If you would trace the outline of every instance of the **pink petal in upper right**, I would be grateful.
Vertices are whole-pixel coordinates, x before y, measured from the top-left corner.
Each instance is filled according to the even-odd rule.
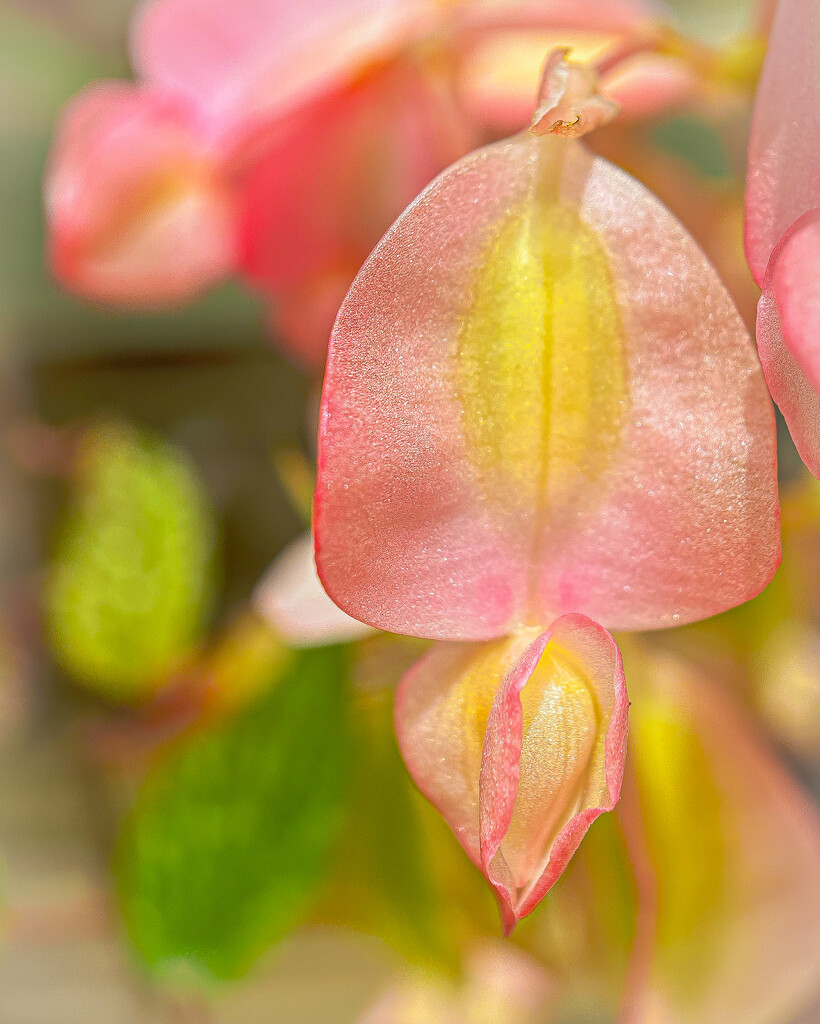
[[[814,0],[779,0],[769,40],[768,51],[758,89],[749,148],[749,168],[746,196],[746,251],[753,274],[761,287],[773,251],[788,228],[802,215],[820,206],[820,122],[820,5]]]

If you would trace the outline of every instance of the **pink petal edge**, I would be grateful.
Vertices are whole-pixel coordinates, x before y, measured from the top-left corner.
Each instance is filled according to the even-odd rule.
[[[804,215],[789,229],[773,252],[763,284],[763,293],[758,304],[757,343],[765,377],[773,398],[781,410],[802,460],[813,475],[820,478],[820,326],[820,276],[818,272],[820,252],[820,209]]]
[[[746,252],[755,280],[762,286],[773,251],[790,226],[805,213],[820,206],[820,162],[816,159],[820,144],[820,5],[813,0],[779,0],[770,34],[768,50],[757,93],[749,146],[749,164],[746,194]]]

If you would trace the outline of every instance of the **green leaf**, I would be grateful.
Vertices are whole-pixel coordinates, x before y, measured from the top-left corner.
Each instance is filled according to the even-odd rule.
[[[192,736],[158,762],[148,777],[123,832],[117,864],[121,904],[129,937],[148,966],[165,978],[231,979],[243,975],[263,952],[298,923],[320,881],[342,816],[343,774],[346,762],[345,649],[320,648],[293,655],[272,688],[238,715],[219,724],[215,729]]]
[[[692,116],[677,116],[668,119],[657,125],[652,133],[652,141],[659,149],[682,160],[703,177],[718,182],[725,182],[731,179],[732,171],[724,142],[713,126],[705,119]]]
[[[108,424],[90,431],[85,438],[74,499],[61,531],[51,571],[47,597],[47,612],[52,649],[65,669],[78,681],[108,697],[120,700],[137,699],[156,689],[192,650],[202,634],[211,594],[215,524],[199,478],[189,460],[178,449],[161,440],[126,426]]]
[[[410,961],[451,968],[459,961],[452,928],[444,915],[445,900],[434,876],[431,852],[413,786],[400,757],[393,732],[392,691],[359,697],[351,727],[355,739],[347,798],[348,817],[320,917],[380,936]]]

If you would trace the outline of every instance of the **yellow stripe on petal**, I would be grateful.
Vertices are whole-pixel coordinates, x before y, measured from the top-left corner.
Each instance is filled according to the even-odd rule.
[[[488,247],[475,281],[471,305],[461,323],[457,350],[456,389],[461,404],[469,454],[488,502],[507,511],[536,512],[539,538],[546,524],[579,501],[581,488],[602,476],[617,450],[628,407],[629,390],[624,339],[616,288],[607,253],[598,236],[567,203],[537,198],[507,216]]]

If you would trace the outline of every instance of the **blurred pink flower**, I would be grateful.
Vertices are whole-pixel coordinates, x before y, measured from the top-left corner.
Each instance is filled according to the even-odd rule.
[[[294,5],[278,0],[153,0],[142,7],[134,20],[130,51],[139,82],[94,84],[70,102],[58,129],[46,176],[46,202],[52,269],[63,284],[89,299],[142,307],[184,301],[231,274],[239,274],[271,301],[273,329],[291,355],[308,366],[320,368],[335,313],[356,271],[391,221],[438,172],[469,150],[476,129],[518,127],[529,106],[546,33],[558,32],[583,51],[601,50],[616,39],[646,30],[649,10],[643,0],[468,0],[438,3],[427,0],[312,0]],[[688,91],[690,75],[668,59],[647,56],[616,70],[612,95],[639,115],[673,103]]]
[[[820,260],[820,173],[817,154],[820,143],[820,7],[812,0],[779,0],[774,16],[768,51],[757,96],[749,152],[749,169],[746,199],[746,252],[754,277],[764,291],[758,308],[757,337],[760,356],[769,387],[787,422],[801,457],[814,475],[820,477],[820,277],[816,271]]]
[[[156,0],[140,9],[132,34],[132,53],[140,84],[102,83],[90,87],[71,102],[57,133],[45,180],[52,268],[63,283],[91,299],[147,306],[186,299],[232,272],[242,274],[274,301],[274,320],[292,354],[309,365],[320,366],[333,317],[353,274],[390,221],[436,173],[468,148],[464,124],[436,61],[408,46],[430,23],[430,10],[413,0],[340,0],[291,4],[273,0]]]
[[[613,104],[598,94],[595,73],[557,50],[548,60],[532,130],[473,153],[442,174],[399,218],[359,273],[342,307],[331,340],[322,406],[314,528],[318,571],[328,594],[348,613],[383,630],[464,643],[436,648],[403,681],[395,704],[398,739],[411,772],[495,888],[507,928],[532,909],[561,872],[593,818],[617,802],[623,766],[627,703],[617,646],[604,628],[646,630],[704,618],[749,599],[767,585],[780,555],[772,409],[752,345],[727,292],[694,242],[661,204],[629,175],[590,155],[575,137],[613,116]]]
[[[620,1019],[630,1022],[658,1021],[679,1024],[761,1024],[796,1020],[820,992],[820,823],[815,806],[779,761],[754,724],[721,683],[685,660],[665,655],[651,655],[643,664],[642,685],[635,686],[630,756],[635,786],[627,789],[620,811],[629,859],[636,875],[639,918],[628,1005]],[[610,879],[599,879],[603,892]]]

